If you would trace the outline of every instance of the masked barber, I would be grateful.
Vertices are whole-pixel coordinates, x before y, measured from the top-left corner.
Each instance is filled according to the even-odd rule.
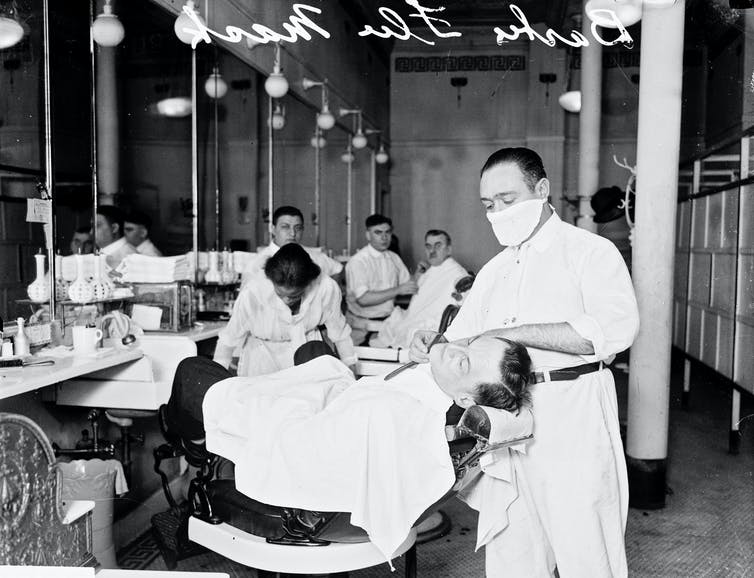
[[[619,429],[616,393],[612,374],[601,362],[610,362],[615,354],[629,347],[638,332],[638,310],[629,274],[618,250],[610,241],[561,221],[547,201],[551,189],[540,156],[527,148],[506,148],[491,155],[481,170],[480,198],[487,217],[503,250],[482,268],[460,312],[444,336],[450,341],[483,334],[503,337],[521,342],[530,351],[537,383],[531,388],[535,425],[534,438],[526,454],[513,457],[519,495],[508,511],[496,509],[495,491],[473,497],[482,510],[492,509],[499,520],[498,527],[488,535],[486,550],[487,576],[534,577],[552,576],[556,567],[561,578],[627,576],[624,536],[628,502],[627,476]],[[422,331],[415,336],[411,346],[412,359],[424,363],[434,332]]]

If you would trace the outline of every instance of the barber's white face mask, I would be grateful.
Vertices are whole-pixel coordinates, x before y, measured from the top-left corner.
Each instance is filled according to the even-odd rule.
[[[494,233],[500,244],[504,246],[517,246],[524,242],[532,233],[540,220],[542,209],[546,199],[531,199],[523,201],[503,210],[495,212],[487,212],[486,216],[491,224]]]

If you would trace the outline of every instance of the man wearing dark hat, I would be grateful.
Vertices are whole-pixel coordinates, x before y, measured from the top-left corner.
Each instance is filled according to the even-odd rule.
[[[597,233],[601,236],[610,240],[615,244],[625,261],[629,272],[631,271],[631,246],[629,238],[630,227],[626,217],[625,207],[626,199],[625,192],[616,186],[600,188],[592,197],[590,202],[594,213],[593,221],[597,224]],[[630,217],[633,215],[634,199],[634,194],[631,192],[628,200]]]
[[[152,222],[150,217],[142,212],[134,211],[125,218],[124,223],[124,233],[126,240],[139,254],[148,256],[161,257],[162,253],[156,247],[148,237]]]

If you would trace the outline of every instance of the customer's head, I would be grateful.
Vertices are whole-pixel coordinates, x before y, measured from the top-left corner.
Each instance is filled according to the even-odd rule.
[[[304,232],[304,222],[303,215],[300,210],[292,206],[282,206],[274,211],[272,220],[273,226],[272,237],[274,242],[280,247],[290,243],[300,243]]]
[[[464,408],[474,405],[482,405],[510,411],[517,411],[523,406],[528,404],[530,399],[527,387],[530,381],[531,361],[526,348],[519,343],[502,338],[482,335],[474,338],[448,343],[436,344],[430,351],[430,361],[432,373],[440,388],[448,395],[453,398],[456,404]]]
[[[366,239],[370,246],[376,250],[382,252],[388,250],[391,242],[391,237],[393,228],[391,219],[379,214],[374,214],[367,217],[365,222],[366,230]]]
[[[137,247],[149,237],[149,231],[152,225],[152,219],[147,215],[139,211],[135,211],[124,217],[124,235],[128,243],[135,247]]]
[[[124,216],[122,211],[115,206],[105,205],[100,205],[97,209],[95,224],[95,242],[99,248],[103,248],[115,241],[123,237],[124,221]]]
[[[425,249],[427,260],[431,266],[440,266],[452,253],[451,239],[448,233],[442,230],[432,229],[425,234]]]
[[[70,242],[70,248],[71,254],[87,254],[93,252],[93,245],[91,229],[90,227],[80,227],[75,230]]]
[[[288,243],[267,260],[264,269],[265,275],[272,282],[277,296],[288,306],[294,310],[300,303],[310,285],[319,277],[321,270],[313,261],[305,249],[296,243]]]

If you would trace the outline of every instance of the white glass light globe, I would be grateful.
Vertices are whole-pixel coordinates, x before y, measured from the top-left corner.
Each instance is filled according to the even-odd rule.
[[[273,112],[272,119],[272,128],[275,130],[280,130],[284,128],[285,124],[285,117],[283,113],[278,109]]]
[[[626,27],[630,26],[636,23],[641,19],[642,11],[642,0],[588,0],[585,5],[584,9],[589,19],[599,26],[615,29],[618,28],[613,18],[605,12],[598,12],[602,10],[608,10],[613,11],[621,24]]]
[[[123,39],[125,34],[124,27],[116,15],[112,13],[112,7],[107,3],[103,8],[103,12],[97,16],[92,25],[92,35],[95,42],[99,45],[105,47],[113,47],[118,45]]]
[[[359,129],[352,139],[352,144],[354,148],[359,149],[364,149],[367,145],[367,138],[360,129]]]
[[[190,45],[195,37],[194,31],[196,31],[196,25],[192,19],[183,10],[180,15],[176,19],[174,25],[174,31],[179,40],[184,43]],[[190,0],[185,4],[188,8],[194,9],[194,2]],[[204,20],[198,13],[195,13],[195,16],[202,24],[206,24]]]
[[[227,93],[229,87],[216,67],[211,74],[210,74],[205,83],[205,91],[210,98],[217,99],[224,97]]]
[[[24,33],[23,27],[15,19],[4,17],[0,17],[0,49],[3,49],[11,47],[20,42],[23,37]]]
[[[385,164],[387,163],[389,159],[389,155],[388,154],[385,150],[383,146],[382,145],[377,153],[376,152],[375,158],[375,162],[378,164]]]
[[[317,113],[316,120],[317,124],[321,130],[329,130],[333,128],[336,121],[334,116],[328,109],[324,108],[321,112]]]
[[[172,97],[170,98],[163,99],[157,102],[157,110],[160,115],[168,117],[177,118],[185,117],[190,115],[192,111],[192,106],[191,99],[187,97]]]
[[[319,137],[315,135],[310,139],[310,143],[312,147],[320,149],[324,148],[326,145],[326,139],[322,136],[320,135]]]
[[[345,151],[341,156],[341,160],[345,163],[349,163],[354,161],[355,157],[353,153],[349,151]]]
[[[581,109],[581,91],[576,90],[574,91],[569,91],[562,94],[558,99],[559,105],[568,112],[575,113],[579,113]]]
[[[281,72],[272,72],[266,80],[264,86],[268,95],[273,98],[282,98],[287,93],[289,86],[288,82]]]

